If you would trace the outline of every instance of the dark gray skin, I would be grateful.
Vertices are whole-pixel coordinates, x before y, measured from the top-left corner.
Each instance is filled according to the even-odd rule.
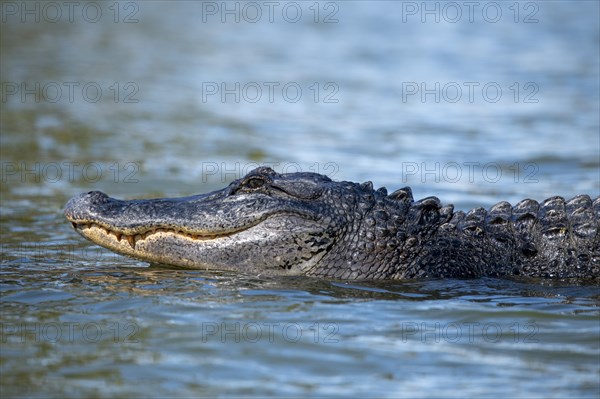
[[[260,167],[221,190],[206,194],[182,198],[121,201],[96,191],[74,197],[66,204],[65,215],[77,232],[94,242],[116,252],[149,262],[196,268],[238,271],[264,275],[309,275],[348,280],[371,279],[459,278],[521,276],[551,278],[599,279],[600,273],[600,196],[593,201],[588,195],[579,195],[566,202],[562,197],[552,197],[540,203],[526,198],[513,207],[507,202],[500,202],[489,209],[477,208],[468,212],[454,211],[452,205],[442,206],[435,196],[414,202],[410,188],[402,188],[388,195],[385,187],[374,191],[371,183],[335,182],[325,176],[313,173],[278,174],[268,167]]]

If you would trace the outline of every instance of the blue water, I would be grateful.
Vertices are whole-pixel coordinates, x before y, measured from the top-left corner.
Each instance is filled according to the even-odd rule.
[[[323,396],[408,397],[596,397],[600,394],[600,294],[597,286],[574,286],[567,282],[493,280],[354,283],[300,278],[266,279],[262,277],[151,267],[86,243],[74,233],[60,212],[70,196],[94,189],[122,198],[189,195],[219,188],[256,166],[266,164],[281,172],[317,171],[338,180],[366,181],[393,189],[410,185],[417,198],[435,195],[459,209],[554,195],[600,194],[600,10],[596,1],[478,2],[472,11],[461,2],[275,2],[272,16],[264,3],[156,1],[148,2],[80,2],[70,15],[64,3],[3,2],[0,28],[2,99],[0,124],[1,164],[0,213],[1,253],[0,393],[5,397]]]

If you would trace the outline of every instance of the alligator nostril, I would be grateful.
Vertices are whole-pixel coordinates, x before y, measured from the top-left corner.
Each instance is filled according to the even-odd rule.
[[[102,203],[106,202],[109,198],[106,194],[100,191],[90,191],[84,195],[84,198],[92,203]]]

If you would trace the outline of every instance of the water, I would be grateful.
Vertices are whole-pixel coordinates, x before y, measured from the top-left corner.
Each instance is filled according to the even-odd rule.
[[[240,23],[234,14],[223,14],[222,2],[82,2],[71,15],[61,2],[60,17],[43,3],[27,2],[29,13],[22,14],[22,2],[2,2],[0,67],[2,76],[1,147],[1,392],[3,397],[223,396],[508,397],[597,397],[600,393],[600,295],[597,286],[575,286],[568,282],[494,280],[352,283],[302,278],[271,278],[156,267],[118,256],[81,240],[62,217],[61,210],[70,196],[96,188],[121,198],[187,195],[216,189],[261,163],[281,171],[310,170],[353,181],[371,180],[390,189],[410,185],[418,198],[433,194],[461,209],[530,197],[539,200],[551,195],[600,194],[599,91],[599,11],[597,2],[543,2],[499,3],[501,17],[495,22],[495,3],[478,3],[470,21],[466,5],[457,21],[450,3],[427,3],[434,14],[423,14],[423,2],[297,2],[302,15],[293,23],[295,3],[278,3],[270,23],[268,7],[257,2],[263,14],[253,23],[252,5],[238,4]]]

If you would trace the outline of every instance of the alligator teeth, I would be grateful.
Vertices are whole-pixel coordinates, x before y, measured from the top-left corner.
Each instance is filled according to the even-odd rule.
[[[180,236],[186,237],[193,240],[213,240],[224,236],[225,235],[211,234],[197,234],[189,233],[179,230],[172,230],[164,228],[158,228],[137,234],[130,235],[112,230],[96,223],[90,222],[83,222],[81,223],[71,222],[74,229],[85,229],[96,228],[102,230],[107,235],[113,235],[119,243],[125,238],[133,250],[138,240],[144,240],[151,235],[158,233],[171,233]]]
[[[126,235],[126,238],[132,249],[135,249],[135,240],[134,236]]]

